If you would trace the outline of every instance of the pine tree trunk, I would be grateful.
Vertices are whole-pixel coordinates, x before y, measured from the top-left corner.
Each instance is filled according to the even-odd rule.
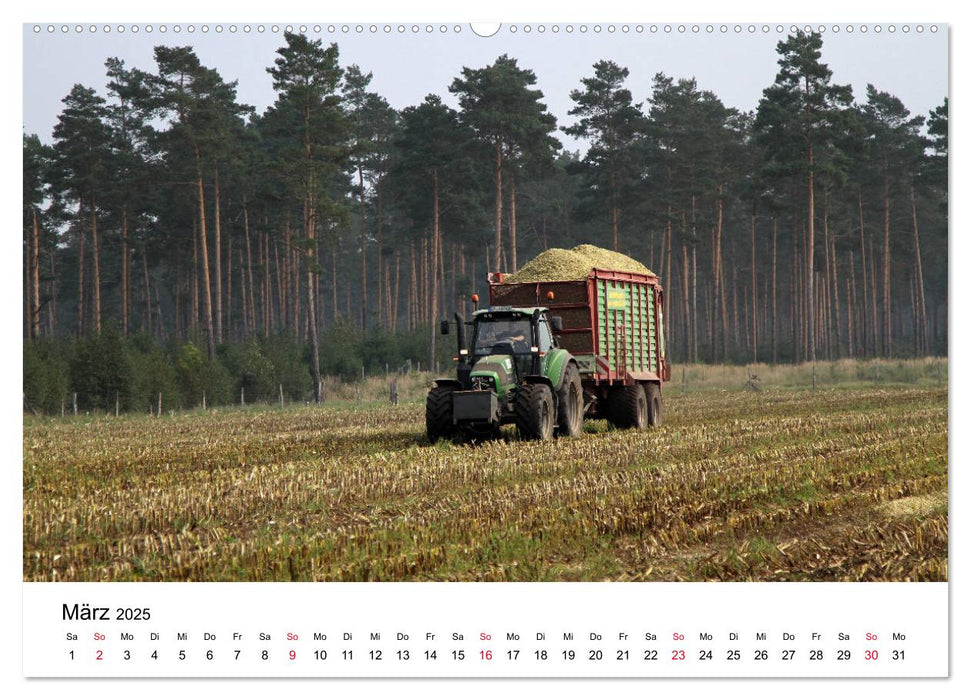
[[[683,356],[685,360],[690,361],[690,311],[689,302],[690,278],[689,259],[687,245],[686,236],[682,236],[682,242],[681,246],[682,254],[682,302],[680,326],[682,330],[683,342]]]
[[[758,335],[757,320],[758,316],[757,311],[757,282],[756,259],[756,217],[754,211],[751,216],[751,283],[752,287],[751,294],[751,344],[753,363],[758,363]]]
[[[223,339],[223,289],[222,266],[221,237],[220,190],[218,169],[214,174],[214,226],[215,280],[216,297],[215,310],[215,338],[217,343],[222,343]]]
[[[412,241],[409,246],[410,280],[408,298],[408,310],[407,314],[408,320],[408,330],[411,331],[416,328],[417,300],[417,290],[418,286],[416,256],[415,251],[414,242]]]
[[[281,266],[278,243],[274,242],[273,251],[274,249],[274,262],[276,270],[277,292],[279,303],[279,311],[278,318],[283,329],[287,328],[283,323],[285,318],[286,300],[285,291],[283,285],[283,277],[281,273]]]
[[[497,143],[495,146],[495,182],[496,186],[495,199],[495,245],[493,266],[495,271],[501,270],[502,254],[502,171],[503,161],[501,144]]]
[[[828,190],[824,189],[823,231],[824,247],[824,266],[823,277],[824,283],[821,296],[823,301],[821,312],[821,316],[824,320],[819,329],[825,337],[824,342],[827,360],[833,360],[831,324],[833,320],[831,290],[830,285],[832,280],[831,269],[832,261],[830,257],[830,242],[828,224]]]
[[[127,203],[123,206],[122,215],[121,248],[121,278],[122,326],[123,336],[127,338],[129,331],[129,318],[130,312],[129,308],[130,294],[130,249],[128,239],[128,210]]]
[[[509,224],[510,242],[511,266],[510,271],[514,272],[518,271],[517,245],[517,208],[516,191],[515,174],[514,170],[510,170],[509,178],[510,188],[510,220]]]
[[[265,333],[268,337],[278,321],[274,317],[274,306],[272,282],[272,266],[270,254],[269,235],[268,227],[262,234],[263,258],[263,269],[264,277],[263,281],[265,298]]]
[[[391,331],[396,333],[397,327],[397,321],[399,309],[400,273],[400,261],[401,255],[400,250],[395,250],[395,261],[394,290],[392,302],[390,309]]]
[[[727,361],[728,355],[727,346],[728,348],[729,322],[727,308],[727,298],[724,281],[723,255],[722,250],[723,218],[723,185],[719,184],[717,190],[716,243],[716,270],[715,274],[716,302],[720,304],[722,339],[721,353],[723,358]]]
[[[674,282],[673,267],[673,225],[671,208],[669,205],[668,210],[667,239],[667,243],[666,247],[667,253],[667,264],[666,262],[667,278],[671,279],[672,287]],[[671,333],[670,329],[671,317],[675,314],[665,314],[664,319],[664,333],[669,345],[674,346],[671,342]]]
[[[147,258],[147,246],[143,244],[141,251],[142,253],[143,275],[145,306],[145,328],[150,334],[152,329],[152,312],[151,305],[150,282],[149,270]]]
[[[307,290],[307,334],[311,352],[310,364],[313,386],[313,397],[315,403],[321,403],[320,390],[321,380],[316,305],[314,278],[315,259],[313,254],[316,228],[315,213],[312,202],[309,197],[304,202],[303,215],[304,238],[308,241],[305,253],[305,263]],[[312,181],[310,191],[314,189]]]
[[[854,327],[855,305],[856,303],[854,285],[852,278],[852,267],[853,263],[851,250],[850,255],[850,261],[851,277],[845,278],[847,307],[846,320],[847,342],[848,357],[852,358],[855,353],[854,337],[856,332]]]
[[[869,248],[868,252],[871,263],[869,267],[870,277],[871,320],[873,347],[873,356],[879,356],[882,351],[878,341],[882,338],[882,334],[878,320],[877,286],[876,279],[876,269],[874,247],[872,239],[869,243]]]
[[[790,287],[790,321],[791,325],[790,334],[792,342],[792,358],[795,363],[799,363],[802,358],[801,353],[801,335],[802,321],[800,311],[800,299],[802,298],[801,285],[798,244],[798,235],[794,216],[792,222],[792,261]]]
[[[226,306],[225,321],[227,334],[231,339],[237,335],[233,332],[233,325],[232,321],[233,315],[233,294],[232,271],[233,267],[232,250],[232,235],[230,230],[226,237],[226,243],[227,247],[226,254]]]
[[[691,315],[692,361],[696,363],[699,361],[698,336],[698,304],[697,291],[698,283],[697,260],[697,246],[693,242],[692,247],[691,276]]]
[[[808,358],[811,363],[816,363],[814,296],[814,265],[815,225],[814,174],[814,152],[811,144],[808,151],[808,222],[806,252],[806,281],[807,285],[806,302],[809,306],[806,315],[809,324],[807,329],[806,336],[809,344],[808,349]]]
[[[86,322],[85,275],[84,259],[85,245],[84,226],[79,223],[77,227],[79,241],[78,248],[78,299],[77,303],[78,307],[77,330],[79,337],[83,337],[86,332]],[[81,208],[79,205],[79,214]]]
[[[337,243],[335,243],[331,250],[332,254],[331,258],[332,268],[331,278],[332,282],[331,287],[333,322],[336,325],[339,315],[338,290],[337,259]]]
[[[876,331],[869,324],[870,305],[871,301],[867,283],[868,276],[867,271],[867,262],[862,197],[862,193],[858,192],[857,202],[858,206],[861,260],[861,273],[863,297],[862,320],[862,341],[861,348],[863,357],[867,356],[871,345],[870,336]]]
[[[50,251],[48,254],[50,265],[50,279],[48,283],[48,297],[49,301],[47,305],[48,313],[48,327],[50,336],[55,338],[56,324],[56,292],[55,259],[54,251]]]
[[[772,318],[771,322],[772,326],[772,350],[773,364],[778,363],[778,325],[777,302],[777,293],[778,289],[777,282],[778,267],[777,250],[778,228],[778,222],[777,217],[773,217],[772,259]]]
[[[25,246],[23,263],[24,267],[24,290],[23,297],[24,301],[23,314],[23,331],[25,338],[29,341],[35,338],[34,329],[33,274],[32,266],[33,262],[33,233],[30,233],[24,237]],[[36,222],[36,214],[34,218]]]
[[[856,350],[856,354],[862,357],[865,353],[865,337],[861,332],[859,320],[861,317],[865,318],[866,309],[860,309],[858,306],[859,301],[854,258],[854,254],[852,250],[850,252],[849,267],[850,275],[848,282],[852,291],[851,296],[848,296],[849,316],[852,320],[851,326],[853,330],[853,334],[850,338],[851,347]],[[850,350],[850,357],[854,355],[853,349]]]
[[[197,193],[199,209],[200,235],[200,252],[202,264],[203,284],[204,316],[206,330],[208,355],[210,362],[215,361],[215,332],[213,322],[213,304],[211,288],[206,222],[204,188],[202,173],[201,158],[197,146],[195,152],[197,172]]]
[[[929,348],[924,281],[922,270],[922,259],[918,221],[915,188],[911,184],[910,191],[910,196],[912,207],[912,214],[914,238],[914,249],[916,276],[918,315],[915,331],[919,339],[918,354],[923,355],[928,354]]]
[[[250,339],[250,326],[249,322],[251,315],[249,304],[248,288],[247,281],[245,256],[242,247],[238,251],[238,262],[240,270],[240,282],[241,292],[240,296],[242,317],[242,331],[241,336],[244,341]]]
[[[882,290],[884,341],[883,352],[886,357],[893,357],[892,330],[891,297],[891,287],[890,272],[891,268],[890,251],[890,216],[889,177],[885,163],[883,181],[883,202],[884,214],[883,237],[883,270]]]
[[[250,334],[255,333],[256,325],[255,288],[253,274],[253,268],[248,207],[244,204],[244,230],[246,250],[246,266],[245,270],[248,283],[249,303],[249,310],[248,331]]]
[[[195,331],[201,316],[200,287],[199,283],[200,265],[199,261],[198,218],[194,214],[193,219],[193,248],[191,290],[191,299],[192,303],[190,324],[189,325],[191,331]],[[146,290],[146,299],[148,293]]]
[[[830,255],[832,262],[832,293],[835,333],[836,337],[835,341],[836,353],[837,358],[842,357],[842,331],[838,271],[835,243],[835,237],[830,238],[831,251]]]
[[[32,207],[32,244],[29,251],[30,259],[30,286],[31,290],[30,301],[31,307],[30,326],[32,330],[32,337],[36,338],[40,336],[41,313],[40,290],[40,248],[41,242],[39,221],[36,207]]]
[[[357,169],[360,191],[359,203],[360,207],[360,248],[361,277],[360,322],[362,331],[366,334],[367,326],[368,293],[367,286],[367,275],[366,252],[367,243],[365,193],[364,187],[363,168],[359,165]]]
[[[431,285],[430,304],[430,319],[429,370],[433,372],[436,355],[436,323],[438,316],[438,276],[440,241],[439,194],[438,172],[436,168],[433,172],[433,225],[431,247],[430,281]]]
[[[386,270],[390,278],[390,265],[386,265],[383,258],[383,206],[382,191],[383,177],[378,177],[376,184],[377,228],[376,236],[378,283],[378,326],[383,329],[387,327],[387,320],[390,316],[390,294],[388,290],[389,278],[382,278],[381,271]]]
[[[95,332],[100,333],[102,313],[100,287],[100,250],[98,232],[98,220],[96,203],[92,195],[90,202],[91,206],[92,257],[93,259],[93,304]]]

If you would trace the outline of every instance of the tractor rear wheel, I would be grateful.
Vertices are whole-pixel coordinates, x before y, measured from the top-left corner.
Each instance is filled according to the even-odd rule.
[[[557,394],[558,401],[556,434],[560,436],[576,436],[582,432],[583,414],[583,392],[577,368],[574,364],[567,364],[560,390]]]
[[[520,438],[524,440],[545,440],[552,437],[554,424],[554,418],[553,395],[548,386],[541,384],[522,385],[517,389],[515,401],[515,421]]]
[[[663,414],[661,394],[659,385],[654,382],[647,384],[647,410],[648,424],[653,427],[661,426]]]
[[[611,392],[608,403],[609,419],[614,426],[620,428],[629,428],[644,429],[648,423],[648,404],[644,387],[640,384],[617,387]]]
[[[429,442],[433,444],[440,439],[450,439],[455,433],[452,411],[452,396],[454,389],[450,387],[442,387],[436,386],[430,390],[426,400],[426,431]]]

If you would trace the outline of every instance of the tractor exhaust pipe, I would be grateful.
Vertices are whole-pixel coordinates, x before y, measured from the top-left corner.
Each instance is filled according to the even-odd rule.
[[[459,360],[461,362],[466,362],[468,358],[468,351],[466,343],[466,329],[464,317],[460,314],[456,312],[454,316],[456,324],[456,331]]]

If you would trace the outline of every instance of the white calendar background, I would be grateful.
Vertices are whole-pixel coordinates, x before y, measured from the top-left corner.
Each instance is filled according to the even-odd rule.
[[[880,583],[839,585],[822,583],[742,584],[521,584],[377,583],[355,584],[80,584],[24,584],[24,673],[29,677],[231,677],[726,677],[945,677],[948,673],[947,584]]]
[[[620,682],[601,684],[563,680],[548,684],[499,682],[488,684],[449,681],[399,684],[348,682],[309,686],[299,682],[247,684],[243,681],[159,683],[118,681],[50,682],[22,678],[144,675],[322,677],[303,656],[314,654],[314,629],[327,630],[327,647],[340,653],[344,629],[354,632],[353,649],[366,653],[376,645],[369,637],[372,629],[382,632],[381,649],[401,649],[395,630],[408,628],[410,648],[420,652],[429,645],[423,634],[463,631],[468,652],[486,649],[476,635],[482,630],[496,630],[491,649],[503,652],[513,646],[505,637],[507,630],[575,630],[575,649],[592,648],[582,634],[602,629],[604,650],[620,648],[611,634],[657,629],[659,650],[673,650],[671,634],[684,629],[684,649],[696,653],[704,644],[721,651],[736,643],[725,636],[734,628],[750,636],[758,628],[772,634],[771,640],[742,639],[737,646],[747,651],[764,646],[776,653],[785,647],[780,635],[788,629],[797,634],[798,651],[810,649],[812,629],[821,628],[827,652],[842,647],[829,636],[848,629],[854,658],[839,674],[827,659],[825,676],[966,676],[967,645],[963,641],[965,603],[960,584],[965,569],[958,553],[966,530],[959,506],[952,508],[952,584],[499,584],[501,594],[476,584],[419,584],[417,599],[405,595],[406,584],[24,584],[20,580],[19,406],[20,378],[15,371],[7,377],[4,440],[10,466],[4,507],[3,587],[7,609],[4,678],[14,697],[171,697],[173,693],[212,693],[228,689],[237,697],[264,697],[270,693],[403,696],[491,697],[513,691],[543,694],[552,689],[561,697],[665,694],[674,697],[714,696],[744,697],[810,695],[903,697],[959,695],[957,683],[898,681],[782,684],[774,681],[685,684],[678,681],[631,685]],[[159,634],[158,648],[176,657],[183,646],[203,658],[207,649],[234,650],[233,631],[245,635],[247,650],[273,650],[272,671],[255,668],[215,673],[179,670],[168,658],[164,674],[118,673],[122,628],[135,637],[131,648],[146,649],[152,630]],[[64,623],[61,605],[66,602],[115,607],[150,606],[153,619],[144,623],[105,622],[108,672],[69,671],[67,628],[79,630],[75,648],[81,655],[96,650],[95,622]],[[651,19],[662,21],[725,19],[725,5],[709,2],[694,9],[653,7]],[[6,47],[11,68],[18,68],[20,22],[36,18],[37,8],[26,8],[33,16],[9,18]],[[392,17],[382,3],[372,3],[372,9],[328,7],[335,20]],[[837,2],[818,2],[812,10],[823,16],[855,22],[859,13]],[[960,360],[953,365],[953,416],[962,416],[960,390],[967,385]],[[560,12],[572,11],[571,19],[604,18],[606,7],[577,4],[565,9],[559,2]],[[944,18],[943,5],[900,3],[898,14],[928,13]],[[767,5],[749,13],[796,21],[805,13]],[[881,651],[872,674],[864,669],[867,630],[879,635],[872,645]],[[670,673],[671,661],[664,660],[665,673],[648,674],[638,667],[639,676],[699,676],[696,656],[686,663],[684,674]],[[158,20],[158,7],[126,8],[130,21]],[[893,673],[888,654],[896,643],[907,651],[903,673]],[[475,19],[515,15],[514,3],[496,3]],[[513,676],[503,660],[494,658],[501,672],[474,670],[453,677]],[[285,666],[290,648],[296,648],[308,672],[296,673]],[[4,134],[17,133],[19,109],[6,110]],[[961,65],[964,28],[958,24],[952,65]],[[171,2],[165,8],[186,18],[193,16],[190,3]],[[246,11],[256,20],[281,11],[280,4]],[[967,299],[966,282],[954,276],[951,298]],[[65,18],[73,5],[51,1],[48,14]],[[17,163],[19,144],[8,138],[5,163]],[[8,297],[18,299],[19,274],[7,275]],[[952,455],[967,454],[960,431],[953,432]],[[958,469],[951,471],[953,504],[964,482]],[[17,265],[19,243],[11,236],[5,257]],[[19,311],[16,303],[7,305],[8,327],[15,327]],[[15,211],[16,187],[7,188],[7,211]],[[955,323],[951,341],[958,347],[965,335]],[[780,675],[805,675],[801,661]],[[524,651],[537,648],[535,638],[515,644]],[[575,595],[570,588],[601,589],[594,595]],[[298,646],[284,638],[290,629],[301,635]],[[547,642],[552,651],[565,648],[561,637]],[[20,174],[8,166],[4,176],[13,184]],[[960,202],[955,204],[954,230],[961,225]],[[402,672],[383,674],[367,671],[360,676],[408,676]],[[963,87],[963,72],[954,70],[955,88]],[[952,239],[952,253],[959,254],[966,244]],[[261,629],[271,634],[273,643],[257,640]],[[954,162],[956,182],[963,166],[960,156]],[[752,662],[746,658],[742,675],[752,675]],[[457,647],[448,639],[437,646],[447,651]],[[217,630],[212,642],[202,638],[207,629]],[[709,630],[714,640],[699,640],[701,630]],[[720,660],[714,676],[728,677]],[[893,641],[895,629],[906,635],[906,640]],[[645,644],[638,640],[627,645],[633,650]],[[19,71],[11,69],[9,77],[16,83]],[[410,675],[431,676],[441,673],[424,671]],[[178,641],[180,631],[192,636]]]

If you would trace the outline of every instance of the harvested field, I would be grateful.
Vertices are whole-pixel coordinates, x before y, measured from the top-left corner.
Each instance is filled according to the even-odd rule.
[[[539,443],[496,441],[477,446],[424,443],[423,406],[339,408],[255,408],[147,417],[43,419],[24,417],[24,580],[352,580],[947,580],[947,389],[891,387],[817,391],[711,392],[683,397],[668,389],[665,426],[645,432],[615,431],[596,421],[578,438]]]

